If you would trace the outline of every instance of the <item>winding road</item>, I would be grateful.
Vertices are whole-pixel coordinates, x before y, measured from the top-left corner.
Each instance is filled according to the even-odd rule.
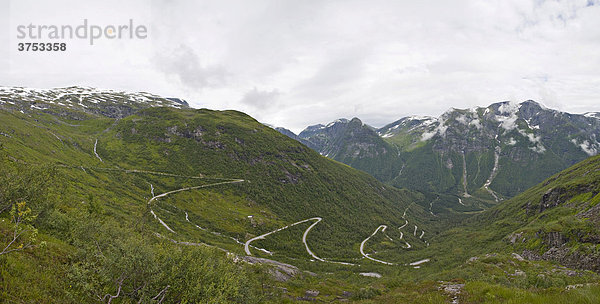
[[[409,222],[406,218],[406,214],[408,210],[414,203],[413,201],[406,209],[405,209],[403,214],[402,217],[405,221],[405,222],[402,226],[398,227],[399,230],[407,226]],[[398,238],[404,242],[406,246],[405,249],[409,249],[412,247],[407,241],[403,239],[404,234],[401,230],[400,233],[400,238]]]
[[[313,218],[305,219],[283,227],[277,229],[258,236],[250,239],[244,244],[245,248],[245,253],[248,255],[252,255],[252,254],[249,248],[252,242],[260,239],[264,239],[265,237],[277,232],[284,230],[290,227],[310,221],[315,220],[316,222],[309,226],[304,233],[302,240],[305,246],[308,253],[314,258],[320,261],[324,261],[324,260],[316,256],[309,248],[306,242],[306,237],[311,229],[323,219],[319,217],[315,217]]]
[[[154,218],[158,220],[160,224],[164,226],[167,230],[173,233],[177,233],[173,229],[168,226],[161,218],[159,218],[151,207],[151,203],[157,199],[171,194],[180,192],[185,191],[198,189],[213,186],[225,184],[230,184],[244,182],[244,180],[240,179],[237,179],[226,182],[222,182],[204,185],[189,187],[179,189],[163,193],[158,195],[154,195],[154,189],[153,185],[151,183],[151,193],[153,194],[152,198],[149,199],[147,203],[150,208],[150,212]],[[186,214],[186,220],[187,218],[187,212]],[[199,226],[196,227],[200,228]]]
[[[387,229],[387,225],[380,225],[380,226],[376,228],[374,232],[364,240],[361,242],[359,250],[361,254],[361,255],[370,260],[380,263],[388,265],[394,265],[396,264],[392,263],[376,259],[371,257],[367,254],[365,254],[364,249],[364,247],[367,241],[381,230],[383,233]]]
[[[91,167],[90,169],[113,171],[119,171],[127,173],[138,173],[159,175],[173,177],[178,177],[198,179],[219,179],[224,181],[215,183],[181,188],[156,195],[153,184],[149,184],[152,197],[147,201],[152,216],[166,229],[170,232],[176,234],[176,232],[170,227],[156,214],[152,208],[152,202],[172,194],[209,187],[227,184],[232,184],[246,182],[242,179],[214,178],[202,175],[196,176],[188,176],[162,172],[132,169],[108,168],[97,168]],[[243,243],[233,237],[229,237],[237,243],[244,245],[245,253],[251,257],[250,247],[271,254],[273,254],[267,250],[250,245],[254,241],[262,239],[272,234],[296,225],[311,221],[315,221],[303,232],[302,241],[308,254],[315,260],[322,262],[334,263],[348,265],[360,266],[360,265],[344,262],[327,260],[319,257],[309,248],[307,241],[307,237],[312,228],[324,219],[320,217],[313,217],[308,219],[302,220],[255,237],[250,239]],[[361,242],[359,250],[362,256],[370,260],[387,265],[397,265],[397,264],[384,261],[373,258],[364,252],[364,247],[368,240],[380,231],[384,233],[389,240],[394,240],[385,233],[388,225],[380,225],[373,233]],[[186,245],[202,245],[213,246],[203,243],[195,243],[183,242],[170,239],[174,243]],[[102,158],[98,155],[97,150],[98,139],[96,139],[94,145],[94,155],[102,162]],[[402,217],[406,220],[404,224],[397,229],[401,229],[408,225],[408,221],[405,217],[410,205],[405,210]],[[185,216],[186,221],[193,224],[200,230],[206,231],[207,230],[191,222],[186,211]],[[403,239],[404,234],[400,231],[400,239],[404,241],[407,247],[411,249],[411,245]],[[415,225],[414,235],[416,236],[417,226]],[[419,238],[424,236],[425,232],[424,230]],[[222,236],[220,233],[212,232],[211,233]],[[85,171],[84,167],[79,167]],[[163,236],[157,233],[161,238]]]
[[[312,220],[316,220],[316,222],[309,226],[305,231],[303,235],[302,240],[309,255],[310,255],[315,259],[323,262],[326,261],[318,257],[310,250],[306,240],[308,234],[311,229],[323,219],[319,217],[316,217],[311,219]]]
[[[308,227],[303,234],[302,241],[308,254],[315,260],[323,262],[346,265],[357,266],[361,266],[359,265],[347,262],[334,261],[327,259],[321,258],[314,254],[310,249],[307,242],[307,237],[312,228],[322,221],[322,217],[315,217],[303,220],[294,223],[277,229],[250,239],[245,243],[245,251],[248,256],[252,255],[249,246],[259,250],[265,250],[251,245],[252,242],[257,240],[262,239],[272,234],[283,230],[296,225],[310,221],[314,220],[315,222]]]
[[[167,230],[173,233],[177,233],[167,225],[163,220],[158,217],[152,209],[151,208],[150,212],[153,216],[154,218],[158,220],[160,224],[164,226]]]
[[[233,179],[233,180],[204,185],[188,187],[183,188],[166,192],[158,195],[153,196],[147,203],[149,205],[155,200],[159,198],[164,197],[168,195],[184,191],[194,190],[212,186],[215,186],[225,184],[229,184],[245,182],[245,180],[241,179]]]

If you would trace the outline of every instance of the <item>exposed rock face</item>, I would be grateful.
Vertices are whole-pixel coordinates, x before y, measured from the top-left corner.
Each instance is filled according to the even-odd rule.
[[[596,272],[600,272],[600,254],[596,253],[588,254],[584,254],[580,252],[571,250],[569,247],[564,246],[562,247],[552,247],[541,255],[529,250],[523,250],[522,256],[526,259],[535,261],[542,260],[555,261],[567,267],[571,268],[595,271]]]
[[[512,253],[511,256],[518,261],[524,261],[525,259],[520,255],[516,253]]]
[[[593,223],[598,226],[600,226],[600,204],[598,204],[588,209],[590,210],[583,211],[577,214],[578,219],[579,218],[583,218],[588,219]],[[595,238],[594,240],[590,240],[589,242],[598,243],[600,243],[600,238]],[[597,195],[599,194],[594,194]]]
[[[546,210],[560,205],[571,199],[576,194],[589,192],[594,190],[595,185],[587,185],[583,186],[579,186],[576,188],[564,188],[562,187],[552,188],[546,191],[541,200],[539,206],[538,212],[540,213]],[[528,208],[532,210],[531,206]]]
[[[239,258],[247,263],[254,264],[263,264],[268,265],[273,267],[269,271],[275,280],[282,282],[288,281],[291,278],[296,276],[300,274],[300,270],[295,266],[268,259],[249,256],[243,256]]]
[[[437,288],[447,294],[451,299],[453,304],[454,303],[459,303],[459,296],[464,288],[466,284],[460,284],[448,282],[442,282],[442,284]]]
[[[332,158],[369,158],[373,159],[386,154],[393,149],[383,141],[373,129],[373,128],[364,124],[357,118],[353,118],[352,120],[340,119],[325,126],[321,125],[312,126],[300,133],[298,137],[310,143],[311,147],[319,152]]]
[[[280,127],[275,127],[277,128],[273,128],[282,134],[287,136],[304,144],[311,148],[315,149],[314,148],[311,142],[309,142],[300,137],[291,131],[287,129]]]
[[[396,147],[388,143],[382,138],[377,133],[373,128],[365,124],[356,117],[351,120],[343,119],[339,119],[327,125],[316,125],[308,127],[298,135],[303,143],[325,156],[347,164],[353,167],[367,172],[373,175],[380,180],[389,180],[396,174],[402,164],[397,161],[397,157],[398,151]]]
[[[549,190],[544,194],[540,203],[540,207],[539,211],[540,213],[547,209],[558,206],[561,202],[561,196],[565,194],[565,193],[564,189],[560,188],[556,189],[551,189]]]
[[[585,233],[582,231],[546,231],[540,230],[535,234],[535,238],[539,238],[543,241],[546,251],[541,254],[528,250],[523,250],[523,257],[530,260],[552,260],[568,267],[579,269],[590,270],[600,273],[600,252],[591,252],[572,248],[569,243],[572,239],[579,244],[600,244],[600,236],[596,233]],[[567,189],[565,188],[553,188],[546,191],[537,207],[530,204],[525,207],[530,211],[536,210],[534,212],[527,212],[530,216],[558,206],[562,206],[574,196],[592,190],[593,185],[580,186],[576,188]],[[578,213],[576,217],[589,219],[598,228],[597,215],[599,209],[597,205],[588,210]],[[509,236],[509,241],[516,244],[522,237],[522,233]],[[513,238],[516,242],[512,242]]]
[[[511,244],[515,244],[518,242],[524,242],[525,240],[523,237],[523,233],[521,232],[519,233],[515,233],[508,236],[508,239]]]
[[[543,239],[545,243],[549,246],[554,247],[558,247],[562,246],[568,242],[568,238],[567,238],[560,232],[549,232],[545,234]]]
[[[558,247],[552,247],[542,255],[542,259],[547,260],[552,260],[557,261],[561,264],[571,268],[581,269],[594,271],[596,272],[600,272],[600,256],[597,254],[583,254],[577,251],[572,252],[569,247],[556,248]]]

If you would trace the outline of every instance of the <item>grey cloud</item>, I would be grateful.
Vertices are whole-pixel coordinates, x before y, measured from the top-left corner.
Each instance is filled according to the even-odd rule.
[[[66,56],[52,56],[52,60],[11,51],[12,71],[0,70],[0,83],[42,87],[80,84],[99,87],[149,91],[158,94],[181,97],[208,108],[242,110],[264,122],[298,131],[307,125],[335,120],[340,117],[359,117],[368,124],[379,125],[396,120],[406,114],[439,115],[450,107],[465,108],[509,99],[517,101],[533,99],[553,107],[573,112],[600,111],[600,17],[600,0],[551,1],[525,0],[483,1],[477,0],[435,1],[354,0],[332,1],[233,0],[211,1],[163,0],[135,1],[107,0],[94,3],[93,11],[89,11],[90,3],[75,4],[70,0],[54,0],[51,4],[33,0],[12,1],[10,20],[19,23],[42,20],[47,23],[60,23],[70,16],[94,15],[95,20],[117,23],[132,17],[151,26],[148,40],[117,45],[109,42],[90,49],[74,49]],[[150,18],[140,13],[150,8]],[[47,10],[58,12],[48,16]]]
[[[327,56],[325,62],[317,69],[315,73],[308,78],[300,82],[293,90],[297,94],[301,96],[310,97],[327,98],[333,95],[337,95],[347,86],[359,81],[364,74],[365,65],[367,61],[368,47],[362,46],[336,50]]]
[[[276,105],[281,94],[279,91],[275,90],[268,91],[264,91],[258,90],[256,87],[246,92],[240,101],[240,103],[250,106],[255,108],[262,109],[270,108]]]
[[[227,73],[224,68],[220,66],[203,66],[199,57],[192,48],[186,45],[180,45],[171,52],[166,54],[162,53],[155,57],[155,63],[160,71],[168,75],[174,76],[180,80],[182,84],[193,89],[201,89],[207,87],[215,87],[225,85]]]

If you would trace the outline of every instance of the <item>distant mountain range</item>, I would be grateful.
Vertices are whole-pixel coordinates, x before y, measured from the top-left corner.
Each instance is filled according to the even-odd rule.
[[[600,113],[571,114],[547,108],[532,100],[519,103],[509,102],[494,103],[487,107],[479,107],[468,109],[450,109],[439,117],[419,116],[404,117],[379,129],[364,124],[358,118],[337,120],[326,125],[321,124],[309,126],[297,136],[288,130],[277,128],[280,132],[304,143],[321,154],[367,172],[384,182],[397,186],[440,193],[455,196],[455,201],[463,203],[475,196],[480,201],[494,202],[513,196],[536,184],[553,174],[600,152]]]

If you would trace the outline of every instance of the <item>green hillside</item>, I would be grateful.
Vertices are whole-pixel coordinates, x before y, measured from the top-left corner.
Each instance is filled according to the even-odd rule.
[[[588,159],[551,177],[540,184],[515,197],[469,219],[460,225],[456,225],[430,239],[432,245],[420,251],[423,256],[433,256],[429,265],[420,271],[421,279],[440,280],[462,284],[461,302],[474,303],[502,303],[506,302],[523,303],[594,303],[600,294],[598,288],[600,264],[599,212],[600,192],[600,155]],[[398,280],[403,282],[412,280],[411,274],[400,273]],[[404,295],[405,291],[395,290],[397,298]],[[569,292],[564,291],[567,285],[572,285]],[[395,299],[387,295],[381,299]]]
[[[462,204],[448,206],[461,196],[398,189],[382,183],[365,173],[320,155],[313,150],[242,113],[173,106],[156,96],[152,104],[128,100],[105,103],[68,96],[72,103],[50,101],[41,97],[5,102],[0,112],[0,300],[11,303],[105,303],[110,301],[122,303],[289,303],[297,300],[352,301],[367,303],[444,303],[458,299],[460,303],[545,302],[552,300],[591,303],[598,301],[598,205],[600,158],[591,158],[506,202],[481,205],[483,201],[462,197]],[[445,166],[432,154],[431,162],[414,160],[424,174],[436,174],[429,166]],[[482,156],[466,154],[465,165],[473,171]],[[440,208],[460,210],[462,217],[452,217],[439,213]],[[461,177],[462,167],[454,167],[451,172]],[[462,162],[462,155],[451,155],[453,161]]]
[[[379,263],[362,259],[358,245],[380,225],[399,226],[405,222],[404,217],[426,230],[426,212],[411,202],[424,198],[414,193],[385,186],[367,174],[324,158],[312,150],[239,112],[154,107],[137,110],[134,114],[118,119],[65,107],[41,111],[33,110],[22,113],[9,109],[0,111],[0,133],[3,188],[0,196],[3,244],[9,244],[13,229],[30,228],[8,248],[17,250],[0,256],[2,267],[2,293],[4,298],[25,299],[40,302],[61,299],[65,302],[95,301],[107,294],[115,295],[120,285],[131,301],[157,294],[168,285],[171,291],[195,289],[183,281],[201,271],[207,271],[205,279],[194,284],[216,284],[208,293],[199,288],[194,295],[181,294],[180,299],[224,299],[223,302],[253,302],[265,296],[254,284],[260,284],[261,272],[225,257],[224,251],[241,256],[245,255],[244,243],[254,237],[296,222],[316,217],[323,219],[307,233],[307,247],[323,261],[314,261],[301,241],[303,235],[312,222],[302,223],[253,242],[249,248],[252,255],[288,263],[313,271],[335,270],[341,267],[353,271],[378,267]],[[394,253],[390,262],[402,261],[404,241],[397,241],[387,245]],[[40,283],[30,289],[23,289],[35,275],[37,266],[46,268]],[[414,244],[412,250],[425,247],[425,240],[408,234],[404,239]],[[205,261],[186,273],[179,274],[179,269],[192,259]],[[30,219],[18,225],[11,212],[14,207],[16,213],[25,212]],[[367,248],[368,252],[380,242],[375,240]],[[390,229],[389,235],[394,237],[400,232]],[[151,198],[171,191],[176,191],[163,197]],[[220,272],[231,280],[219,279]],[[245,295],[244,288],[254,290]]]

